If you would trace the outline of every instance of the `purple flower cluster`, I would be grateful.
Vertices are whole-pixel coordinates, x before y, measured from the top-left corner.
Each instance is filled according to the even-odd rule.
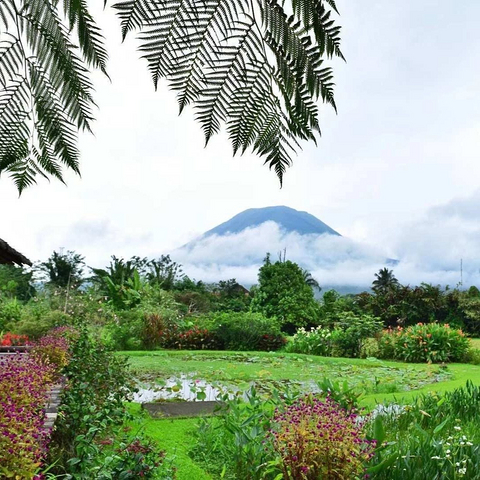
[[[53,369],[50,365],[41,362],[36,358],[27,354],[17,354],[0,359],[0,452],[2,452],[2,465],[3,473],[6,477],[19,478],[32,478],[45,456],[50,433],[43,428],[45,416],[44,407],[47,401],[49,390],[53,376]]]
[[[277,409],[274,416],[274,427],[269,434],[275,450],[281,455],[284,479],[314,479],[337,480],[356,477],[364,473],[365,463],[373,456],[375,447],[375,440],[366,440],[363,430],[363,425],[356,413],[346,411],[329,398],[321,399],[311,395],[307,395],[281,411]]]
[[[69,352],[70,348],[70,343],[65,337],[61,336],[53,335],[49,333],[49,334],[39,339],[35,344],[31,352],[33,356],[39,357],[42,362],[52,364],[58,372],[69,363],[70,356]]]
[[[73,327],[69,326],[63,326],[59,327],[55,327],[48,332],[48,336],[61,337],[65,339],[70,343],[73,341],[77,340],[80,334],[78,330]]]

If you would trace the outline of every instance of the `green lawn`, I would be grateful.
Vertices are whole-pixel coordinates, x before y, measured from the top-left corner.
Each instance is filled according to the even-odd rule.
[[[142,411],[140,405],[132,403],[128,405],[130,413],[134,414],[135,419],[129,423],[133,431],[141,429],[150,437],[156,441],[161,449],[165,450],[170,458],[174,457],[174,465],[178,467],[177,480],[211,480],[212,477],[207,473],[190,458],[188,453],[193,444],[193,440],[192,433],[195,428],[197,420],[195,418],[168,420],[158,420],[150,418],[146,413]]]
[[[450,364],[445,370],[436,365],[414,364],[387,361],[320,357],[296,354],[252,352],[159,351],[150,352],[120,352],[119,354],[128,356],[132,368],[136,375],[147,381],[163,380],[173,376],[186,375],[190,378],[221,382],[248,387],[249,382],[256,381],[263,385],[284,381],[298,381],[321,380],[325,377],[335,380],[345,380],[365,393],[361,400],[361,404],[368,408],[380,403],[393,401],[401,403],[408,400],[419,393],[431,391],[444,392],[464,385],[467,380],[480,384],[480,366],[461,364]],[[200,480],[212,479],[187,455],[193,443],[192,431],[195,429],[196,419],[154,420],[141,413],[139,404],[131,404],[130,408],[136,417],[135,421],[171,455],[175,456],[175,463],[178,467],[178,480],[189,480],[193,478]],[[480,340],[475,341],[480,346]]]
[[[472,344],[475,348],[480,349],[480,338],[474,338],[476,339],[471,339]]]

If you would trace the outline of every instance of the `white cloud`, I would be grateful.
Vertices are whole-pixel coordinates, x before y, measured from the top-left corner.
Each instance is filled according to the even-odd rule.
[[[343,237],[331,235],[318,235],[314,234],[302,235],[296,232],[287,232],[274,222],[266,222],[256,227],[247,229],[239,233],[222,236],[215,235],[201,238],[171,253],[173,258],[183,264],[187,274],[195,278],[211,281],[234,277],[239,281],[248,284],[256,283],[258,271],[267,252],[271,253],[272,260],[276,259],[281,251],[286,250],[286,257],[312,272],[323,285],[368,285],[376,269],[385,264],[386,255],[362,243]]]
[[[456,286],[462,278],[465,286],[480,284],[480,189],[470,196],[455,199],[443,205],[433,207],[417,220],[397,225],[397,229],[385,235],[385,242],[389,245],[388,252],[394,252],[393,258],[400,263],[393,266],[387,262],[387,251],[356,240],[329,235],[301,235],[295,232],[287,233],[275,222],[267,222],[257,227],[248,229],[236,234],[202,237],[188,245],[173,252],[174,258],[184,264],[187,273],[196,278],[211,281],[232,277],[247,284],[255,284],[258,270],[267,251],[275,261],[279,252],[286,249],[287,258],[298,263],[311,272],[320,284],[337,287],[348,286],[368,288],[379,268],[386,266],[393,269],[396,276],[404,284],[418,285],[423,282],[443,285]],[[461,260],[463,272],[459,272]]]

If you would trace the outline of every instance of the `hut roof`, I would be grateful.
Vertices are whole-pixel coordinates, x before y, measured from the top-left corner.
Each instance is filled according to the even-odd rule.
[[[21,266],[25,264],[31,266],[32,262],[30,260],[14,249],[6,242],[0,238],[0,264],[9,264],[11,265],[16,264]]]

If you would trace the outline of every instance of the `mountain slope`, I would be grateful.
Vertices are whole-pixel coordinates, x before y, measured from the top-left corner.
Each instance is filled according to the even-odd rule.
[[[255,227],[268,221],[275,222],[288,232],[297,232],[301,234],[318,234],[316,235],[327,234],[340,236],[340,234],[314,216],[306,212],[296,210],[292,208],[284,206],[271,206],[273,207],[255,208],[246,210],[236,215],[227,221],[206,232],[203,237],[214,235],[222,236],[231,233],[238,233],[248,228]]]

